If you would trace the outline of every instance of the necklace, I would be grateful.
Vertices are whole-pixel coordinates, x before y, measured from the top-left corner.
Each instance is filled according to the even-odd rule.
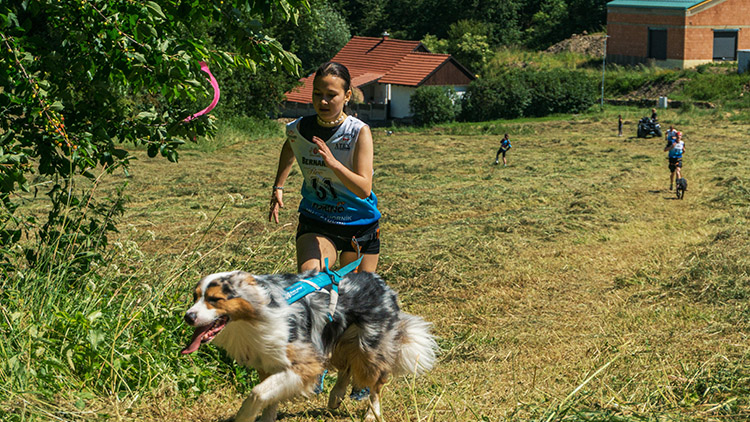
[[[317,121],[320,125],[327,126],[332,126],[336,125],[341,122],[346,118],[346,114],[342,112],[338,118],[336,120],[332,121],[325,121],[320,118],[320,116],[317,116]]]

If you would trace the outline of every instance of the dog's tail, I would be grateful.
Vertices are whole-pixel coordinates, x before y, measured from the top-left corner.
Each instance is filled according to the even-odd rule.
[[[433,335],[431,333],[431,324],[419,317],[404,312],[400,312],[399,317],[399,351],[394,371],[394,375],[399,375],[414,374],[419,375],[430,370],[435,364],[437,357],[438,346]]]

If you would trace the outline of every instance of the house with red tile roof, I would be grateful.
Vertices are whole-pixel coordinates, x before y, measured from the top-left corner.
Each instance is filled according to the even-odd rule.
[[[382,37],[364,37],[354,36],[331,60],[346,65],[352,78],[352,86],[362,92],[362,104],[350,104],[358,113],[359,117],[366,121],[408,118],[411,114],[409,103],[412,94],[419,87],[425,85],[449,86],[461,95],[475,76],[450,55],[430,53],[420,41],[390,39],[385,33]],[[311,103],[314,74],[300,80],[301,85],[286,94],[287,100],[284,107],[284,116],[293,117],[315,113]]]

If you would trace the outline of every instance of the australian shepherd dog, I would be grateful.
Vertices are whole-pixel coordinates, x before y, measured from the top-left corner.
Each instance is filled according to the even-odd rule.
[[[209,275],[199,281],[194,291],[194,304],[185,314],[185,322],[196,328],[189,345],[182,350],[183,354],[192,353],[205,343],[212,342],[222,348],[238,363],[257,369],[260,380],[243,403],[235,418],[235,422],[253,422],[262,411],[261,421],[275,421],[279,402],[311,394],[319,383],[321,374],[329,369],[338,371],[337,381],[329,395],[328,406],[334,410],[340,405],[351,382],[356,389],[369,388],[371,404],[365,418],[369,422],[380,418],[380,390],[391,376],[413,374],[418,375],[432,368],[436,360],[437,345],[430,331],[431,325],[421,318],[401,311],[394,291],[389,288],[380,277],[372,273],[351,273],[340,280],[338,301],[334,312],[329,319],[329,294],[314,292],[289,305],[284,297],[286,288],[301,280],[315,275],[315,273],[263,275],[252,275],[246,272],[236,271]]]

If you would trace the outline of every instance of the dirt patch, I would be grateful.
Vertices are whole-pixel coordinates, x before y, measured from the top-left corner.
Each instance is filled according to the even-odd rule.
[[[571,52],[590,56],[601,57],[603,56],[605,49],[605,42],[606,34],[599,33],[597,34],[589,34],[585,31],[581,34],[574,34],[569,38],[559,42],[551,46],[545,51],[549,53],[554,53]]]
[[[651,84],[647,84],[632,92],[625,97],[629,98],[648,98],[669,97],[671,93],[681,90],[681,88],[685,83],[689,81],[687,78],[682,78],[669,82],[659,82]]]

